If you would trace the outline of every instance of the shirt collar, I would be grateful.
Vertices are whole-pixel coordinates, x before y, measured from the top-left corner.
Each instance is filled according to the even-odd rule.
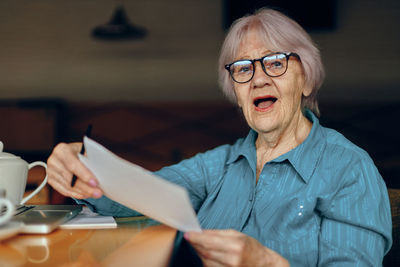
[[[305,183],[308,183],[315,170],[324,149],[326,145],[326,137],[321,125],[320,126],[318,118],[309,110],[307,108],[304,115],[313,123],[312,128],[309,134],[305,140],[300,145],[288,152],[273,160],[273,161],[277,162],[281,162],[287,159],[299,174]]]
[[[313,123],[312,128],[307,138],[300,145],[286,153],[271,161],[272,162],[281,162],[288,160],[299,174],[305,183],[309,183],[308,182],[314,172],[323,150],[326,144],[323,140],[325,140],[325,135],[320,124],[318,119],[310,110],[306,109],[305,116]],[[241,139],[233,146],[227,162],[229,164],[237,160],[241,156],[245,157],[249,162],[251,167],[255,169],[256,163],[256,150],[255,143],[258,133],[251,129],[249,133],[245,139]]]
[[[255,144],[258,133],[256,132],[252,129],[250,129],[249,133],[245,139],[240,139],[233,145],[227,161],[228,164],[232,163],[242,156],[246,158],[249,162],[251,166],[255,166],[256,162],[256,149]]]

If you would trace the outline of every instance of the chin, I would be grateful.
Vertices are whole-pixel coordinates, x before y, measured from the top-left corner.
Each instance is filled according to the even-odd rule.
[[[277,125],[270,119],[258,119],[253,125],[252,129],[259,133],[267,133],[272,131],[277,128]]]

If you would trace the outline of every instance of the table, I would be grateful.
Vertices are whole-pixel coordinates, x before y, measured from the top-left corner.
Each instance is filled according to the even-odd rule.
[[[167,266],[170,258],[173,246],[176,230],[166,226],[153,223],[148,218],[117,218],[118,227],[114,229],[86,229],[74,230],[58,229],[51,233],[46,235],[24,234],[20,234],[0,242],[0,266],[75,266]]]

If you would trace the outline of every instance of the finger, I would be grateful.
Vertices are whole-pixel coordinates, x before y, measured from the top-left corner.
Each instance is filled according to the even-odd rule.
[[[185,233],[185,238],[192,244],[195,249],[203,259],[221,264],[225,266],[262,266],[270,264],[271,262],[282,264],[282,266],[288,266],[288,262],[281,256],[277,253],[265,247],[255,239],[242,233],[232,230],[225,231],[217,230],[209,230],[201,232],[195,232]]]
[[[87,196],[78,192],[71,191],[70,189],[66,189],[64,185],[58,181],[54,181],[52,185],[52,187],[56,190],[61,194],[67,197],[71,197],[73,198],[80,199],[87,198]]]
[[[223,251],[239,250],[242,248],[240,240],[243,234],[233,230],[205,230],[202,232],[191,232],[185,233],[185,237],[192,245],[196,245],[206,249],[218,250]]]
[[[202,236],[205,238],[216,236],[225,237],[236,237],[241,236],[244,234],[242,233],[232,229],[226,229],[218,230],[206,229],[201,232],[188,232],[193,238]]]
[[[230,236],[232,237],[237,236],[241,236],[244,234],[242,233],[232,229],[224,229],[218,230],[206,229],[205,231],[204,229],[202,233],[205,233],[211,235],[226,236]],[[199,233],[201,232],[196,232]]]
[[[88,185],[78,179],[74,187],[71,187],[70,182],[71,179],[67,179],[59,173],[50,171],[49,176],[51,175],[52,177],[51,181],[48,183],[55,189],[65,196],[71,197],[79,199],[92,197],[97,198],[101,197],[103,193],[100,188],[88,186]]]
[[[204,266],[235,266],[235,261],[233,257],[235,257],[234,255],[230,255],[224,252],[221,252],[208,249],[204,249],[203,247],[199,246],[193,245],[194,248],[201,259],[203,263]]]
[[[59,146],[58,150],[60,154],[57,154],[57,156],[62,155],[62,160],[61,162],[64,166],[66,170],[77,176],[81,180],[88,184],[97,185],[98,183],[97,179],[85,165],[79,160],[78,155],[80,151],[83,144],[81,143],[64,144],[60,143],[56,148]]]
[[[49,184],[62,194],[69,197],[82,198],[93,197],[97,198],[102,196],[102,191],[97,187],[97,182],[92,174],[79,160],[76,154],[80,149],[82,145],[81,143],[66,144],[62,143],[56,146],[48,160],[48,166],[47,171]],[[74,188],[71,187],[71,181],[74,173],[79,176]],[[78,175],[82,175],[87,178],[84,178]]]
[[[73,173],[67,170],[65,167],[63,163],[59,158],[55,157],[50,157],[47,162],[47,168],[48,180],[51,185],[52,181],[52,180],[61,178],[69,181],[72,179]]]
[[[71,188],[70,185],[69,180],[65,179],[60,173],[55,172],[51,172],[48,174],[52,176],[51,182],[49,179],[49,184],[56,190],[62,194],[68,197],[81,198],[86,198],[91,196],[90,192],[85,192],[79,188],[77,187]]]
[[[49,181],[50,185],[53,179],[58,179],[62,178],[67,186],[68,183],[68,187],[71,187],[71,184],[72,178],[74,174],[69,170],[65,167],[64,163],[57,158],[49,158],[48,162],[49,164],[48,171]],[[97,184],[90,181],[89,182],[89,186],[95,187]]]
[[[83,193],[81,194],[85,194],[86,198],[90,197],[91,198],[99,198],[103,195],[103,191],[98,187],[94,187],[90,185],[87,184],[78,178],[76,182],[74,188],[73,186],[74,191],[77,190],[77,191]]]
[[[48,184],[51,186],[60,193],[65,196],[70,197],[71,195],[69,191],[70,188],[67,188],[64,180],[67,178],[64,178],[62,173],[63,173],[60,169],[56,168],[54,162],[54,158],[52,161],[54,166],[52,167],[51,168],[51,163],[49,159],[48,164],[47,172],[48,178]]]
[[[206,259],[203,260],[202,258],[203,266],[206,267],[226,267],[226,265],[223,265],[219,263],[212,260]]]
[[[67,197],[72,197],[72,193],[73,193],[69,187],[67,187],[63,178],[60,178],[58,174],[53,174],[52,177],[51,182],[49,179],[49,184],[56,190],[63,195]]]

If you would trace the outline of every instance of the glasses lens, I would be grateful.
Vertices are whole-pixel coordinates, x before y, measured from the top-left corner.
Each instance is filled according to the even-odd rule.
[[[287,69],[287,58],[285,54],[281,53],[275,53],[277,54],[272,54],[267,56],[263,58],[263,63],[265,67],[265,72],[266,70],[267,74],[273,77],[279,76],[283,74],[284,74]]]
[[[252,78],[253,72],[253,65],[251,61],[247,60],[241,60],[233,63],[230,67],[230,72],[232,77],[236,82],[243,83],[248,81]]]

